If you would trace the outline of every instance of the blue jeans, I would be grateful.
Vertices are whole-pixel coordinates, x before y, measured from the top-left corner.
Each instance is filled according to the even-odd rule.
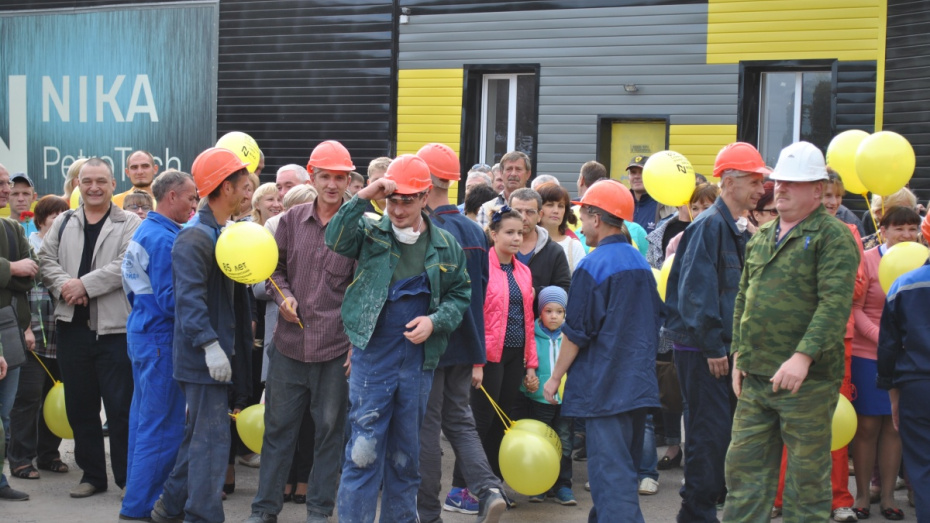
[[[165,483],[161,498],[168,515],[176,516],[184,515],[185,523],[222,523],[225,519],[221,495],[226,472],[230,441],[228,406],[228,386],[222,383],[208,385],[180,382],[188,407],[188,415],[184,435],[175,466]]]
[[[346,455],[338,497],[340,523],[365,523],[375,521],[379,487],[383,485],[382,494],[381,522],[417,522],[417,494],[420,481],[419,470],[419,431],[425,413],[434,372],[423,370],[424,354],[422,344],[416,346],[404,337],[404,325],[427,310],[430,295],[425,292],[386,302],[372,336],[365,350],[354,348],[352,358],[352,370],[349,382],[351,437],[346,449]]]
[[[609,416],[585,419],[588,459],[588,470],[592,496],[594,504],[589,514],[588,522],[613,523],[620,518],[625,522],[645,522],[639,504],[637,473],[637,465],[640,461],[643,444],[643,436],[647,409],[642,408]]]
[[[916,517],[918,521],[930,521],[930,459],[927,454],[927,450],[930,446],[930,414],[924,402],[930,395],[930,380],[915,380],[902,383],[898,386],[900,393],[899,413],[900,419],[900,434],[902,442],[904,460],[915,499]]]
[[[265,425],[262,447],[262,465],[260,469],[258,490],[252,505],[252,513],[278,514],[282,509],[282,493],[294,460],[297,443],[313,445],[313,455],[307,495],[307,511],[328,517],[333,513],[340,463],[339,456],[342,451],[348,389],[345,376],[345,354],[325,362],[306,363],[289,358],[275,350],[270,356],[264,421]],[[315,428],[309,443],[297,441],[308,406]],[[306,483],[309,479],[305,476],[295,480]]]
[[[731,391],[731,379],[729,375],[717,379],[711,375],[706,357],[699,351],[676,351],[675,360],[683,397],[687,403],[685,454],[685,483],[680,490],[682,503],[678,518],[678,522],[717,522],[716,506],[718,498],[725,494],[724,466],[732,428]]]
[[[173,378],[172,348],[173,334],[128,334],[129,353],[132,366],[134,387],[129,419],[129,443],[128,448],[126,493],[120,513],[132,517],[147,517],[162,491],[164,483],[176,462],[178,450],[184,437],[185,415],[185,399],[180,386]]]
[[[8,444],[9,436],[11,435],[10,428],[10,415],[14,404],[19,382],[20,371],[21,367],[17,367],[16,369],[8,370],[6,377],[0,381],[0,421],[2,421],[2,427],[4,431],[4,445]]]
[[[562,448],[562,452],[559,475],[552,489],[557,489],[563,487],[572,488],[572,446],[571,429],[572,419],[560,416],[561,405],[544,404],[524,397],[529,418],[543,422],[553,429],[559,437]]]
[[[84,471],[80,483],[89,483],[99,490],[107,490],[106,456],[100,416],[100,402],[102,397],[109,425],[110,458],[115,483],[119,487],[125,487],[128,449],[129,415],[133,389],[132,368],[128,355],[126,334],[98,335],[86,326],[60,321],[56,324],[58,328],[58,347],[57,357],[65,389],[65,404],[68,419],[74,434],[74,450],[76,463]]]
[[[643,448],[638,470],[638,479],[641,480],[647,477],[651,478],[657,481],[659,477],[657,469],[658,460],[655,442],[655,432],[653,418],[652,414],[647,414],[644,429]]]

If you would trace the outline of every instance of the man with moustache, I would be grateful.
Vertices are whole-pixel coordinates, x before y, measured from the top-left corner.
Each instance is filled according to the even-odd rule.
[[[508,202],[512,193],[518,189],[525,187],[532,174],[531,161],[525,153],[517,151],[512,151],[505,154],[500,160],[500,171],[503,178],[504,187],[498,197],[485,203],[477,213],[477,223],[486,230],[491,213]]]
[[[154,197],[152,186],[154,180],[157,175],[159,167],[155,162],[152,154],[143,150],[136,150],[127,159],[125,171],[126,176],[128,176],[133,187],[127,191],[113,196],[113,203],[122,209],[124,197],[133,192],[141,190],[146,192]]]

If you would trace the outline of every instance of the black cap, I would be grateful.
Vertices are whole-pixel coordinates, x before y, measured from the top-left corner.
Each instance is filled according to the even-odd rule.
[[[638,155],[633,157],[632,157],[629,164],[626,168],[626,171],[633,167],[638,167],[642,168],[650,156]]]
[[[35,186],[33,182],[29,176],[26,173],[20,172],[12,175],[11,180],[12,183],[16,183],[18,181],[25,181],[30,187],[34,188]]]

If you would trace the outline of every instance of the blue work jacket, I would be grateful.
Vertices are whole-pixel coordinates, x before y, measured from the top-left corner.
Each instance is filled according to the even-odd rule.
[[[890,390],[904,382],[915,380],[930,380],[930,294],[930,265],[925,265],[899,277],[890,288],[881,318],[877,360],[877,387]]]
[[[601,240],[596,249],[583,258],[576,267],[568,297],[566,320],[562,329],[563,335],[580,348],[578,354],[568,371],[561,414],[567,417],[599,417],[619,414],[641,408],[660,407],[655,365],[659,330],[662,319],[661,302],[652,271],[645,259],[622,235],[612,235]]]
[[[736,222],[722,198],[718,198],[710,208],[700,214],[685,230],[674,260],[667,283],[666,307],[667,319],[664,332],[671,341],[684,346],[700,349],[707,358],[719,358],[729,355],[732,338],[735,300],[738,293],[748,233],[741,233],[736,226]]]
[[[175,307],[171,250],[181,226],[152,210],[133,234],[124,256],[122,264],[122,282],[124,291],[132,308],[127,320],[127,334],[142,336],[160,334],[172,335],[174,328]]]

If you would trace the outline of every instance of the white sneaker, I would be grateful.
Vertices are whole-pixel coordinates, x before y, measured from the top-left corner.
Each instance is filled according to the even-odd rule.
[[[639,484],[638,493],[641,495],[653,495],[657,494],[659,486],[659,482],[649,477],[646,477],[641,480]]]
[[[586,482],[584,486],[584,489],[587,491],[591,491],[590,482]]]
[[[858,521],[858,517],[853,509],[848,507],[840,507],[832,511],[832,520],[839,522],[854,522]]]

